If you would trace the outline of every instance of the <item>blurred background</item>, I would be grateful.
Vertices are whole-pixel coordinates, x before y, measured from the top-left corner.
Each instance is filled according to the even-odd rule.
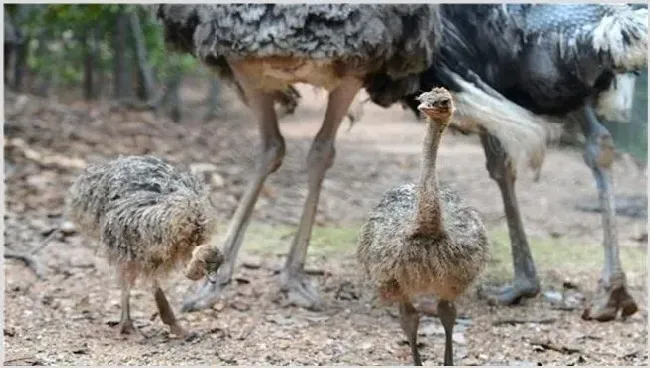
[[[168,52],[164,49],[161,26],[157,25],[152,13],[142,6],[123,4],[86,4],[82,5],[52,4],[7,4],[5,9],[5,82],[7,87],[18,92],[26,92],[41,96],[65,95],[65,98],[87,100],[112,99],[135,108],[159,110],[165,105],[165,112],[176,121],[182,120],[182,110],[179,90],[186,77],[211,79],[210,91],[206,96],[206,105],[216,108],[220,84],[191,56]]]

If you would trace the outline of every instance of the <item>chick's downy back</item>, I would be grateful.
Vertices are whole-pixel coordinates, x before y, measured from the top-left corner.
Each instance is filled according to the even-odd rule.
[[[149,273],[162,268],[166,269],[189,258],[194,247],[208,241],[214,232],[216,225],[215,210],[210,202],[208,189],[189,173],[178,170],[157,157],[149,156],[126,156],[109,162],[88,167],[79,177],[70,189],[67,204],[69,218],[78,225],[79,231],[90,238],[100,242],[106,247],[110,261],[135,261],[141,270]]]

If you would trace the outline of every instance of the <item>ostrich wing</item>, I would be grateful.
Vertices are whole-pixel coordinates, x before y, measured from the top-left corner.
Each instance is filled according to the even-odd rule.
[[[561,60],[569,65],[580,65],[588,61],[599,60],[601,68],[610,69],[619,73],[638,70],[647,63],[647,8],[636,9],[624,4],[508,4],[506,9],[510,16],[517,20],[525,34],[526,42],[529,47],[552,40]]]

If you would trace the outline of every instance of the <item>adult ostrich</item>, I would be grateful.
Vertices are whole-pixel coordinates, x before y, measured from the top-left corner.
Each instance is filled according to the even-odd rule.
[[[482,126],[493,120],[513,119],[535,121],[541,129],[545,124],[571,121],[568,117],[577,117],[586,138],[584,160],[593,173],[598,191],[603,214],[605,260],[596,297],[582,318],[604,321],[614,319],[619,311],[626,317],[639,309],[627,290],[625,275],[620,261],[615,220],[613,182],[611,170],[614,149],[611,134],[599,121],[599,117],[614,121],[625,121],[629,115],[634,87],[634,73],[647,65],[647,8],[633,7],[623,4],[498,4],[460,5],[444,4],[440,10],[443,27],[441,46],[436,55],[436,63],[421,75],[421,90],[429,90],[435,86],[444,86],[454,92],[461,122]],[[507,147],[493,134],[480,134],[487,160],[487,169],[501,190],[510,234],[515,275],[513,283],[494,295],[502,304],[512,304],[523,298],[536,296],[540,290],[540,284],[520,214],[515,191],[518,156],[517,151]],[[402,100],[418,115],[416,93]],[[531,164],[538,169],[542,162],[540,157],[533,157]],[[523,139],[519,144],[524,146],[534,143]]]
[[[298,229],[281,276],[282,290],[292,303],[307,308],[320,308],[322,302],[316,290],[308,281],[303,271],[323,179],[327,170],[334,162],[336,133],[357,92],[378,76],[387,75],[392,81],[368,92],[376,98],[392,104],[401,97],[418,91],[419,74],[432,64],[441,32],[437,5],[390,5],[350,4],[288,5],[274,4],[242,4],[176,5],[155,5],[156,15],[164,26],[166,43],[176,49],[193,54],[222,78],[236,84],[256,118],[261,136],[261,147],[251,179],[241,198],[228,227],[223,246],[226,261],[219,271],[216,283],[205,282],[195,294],[185,299],[183,311],[198,310],[212,305],[225,285],[229,283],[249,219],[265,179],[280,167],[285,153],[285,145],[273,106],[273,93],[284,90],[294,83],[307,83],[328,90],[328,101],[324,121],[313,142],[307,157],[308,177],[308,192]]]

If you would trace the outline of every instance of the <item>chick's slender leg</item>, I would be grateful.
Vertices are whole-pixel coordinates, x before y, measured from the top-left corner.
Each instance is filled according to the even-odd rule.
[[[328,103],[323,123],[313,142],[307,157],[308,175],[308,191],[297,233],[294,238],[282,275],[283,290],[288,294],[290,301],[294,304],[305,308],[318,309],[323,305],[316,289],[310,284],[303,271],[319,199],[322,184],[326,171],[333,165],[335,153],[334,144],[337,131],[355,96],[362,86],[361,81],[355,78],[345,78],[340,85],[329,93]]]
[[[154,281],[152,287],[152,291],[161,319],[163,323],[169,326],[171,332],[179,337],[186,337],[188,333],[184,328],[179,325],[172,309],[163,291],[159,286],[158,282]]]
[[[637,304],[627,290],[625,274],[621,265],[617,236],[612,168],[614,156],[614,144],[610,133],[598,120],[591,104],[587,104],[584,109],[585,117],[581,122],[586,141],[584,157],[585,162],[592,170],[597,186],[602,213],[602,219],[604,234],[603,247],[604,245],[605,259],[597,293],[590,307],[583,312],[583,319],[594,319],[600,321],[608,321],[616,318],[619,309],[621,309],[623,318],[633,314],[638,310]]]
[[[135,281],[135,276],[131,273],[128,272],[128,265],[122,265],[121,268],[120,278],[121,296],[121,316],[119,324],[119,335],[134,335],[139,339],[145,339],[146,337],[134,324],[130,314],[130,291]]]
[[[410,344],[414,365],[418,366],[422,366],[422,364],[417,344],[417,335],[419,324],[419,315],[417,311],[410,301],[400,302],[399,309],[400,324]]]
[[[188,312],[211,307],[217,300],[220,292],[230,281],[237,255],[243,241],[244,236],[253,209],[266,178],[280,167],[285,154],[285,143],[279,129],[272,94],[255,89],[246,77],[238,73],[234,66],[233,71],[237,79],[238,84],[245,94],[248,104],[255,116],[258,123],[262,143],[261,150],[256,159],[254,171],[252,177],[243,194],[228,226],[224,241],[225,263],[218,269],[217,283],[212,283],[206,280],[197,292],[184,300],[182,311]]]
[[[540,292],[540,283],[536,271],[535,265],[525,231],[515,191],[516,176],[508,156],[497,138],[485,133],[480,138],[486,157],[486,166],[492,179],[497,182],[502,195],[511,243],[511,247],[514,269],[514,279],[511,284],[490,295],[491,299],[496,300],[499,304],[508,305],[516,303],[523,298],[535,297]]]
[[[453,366],[453,329],[456,318],[456,310],[453,303],[441,299],[438,303],[437,311],[445,332],[444,366]]]
[[[130,313],[130,285],[122,280],[121,285],[121,316],[119,326],[119,330],[120,334],[130,334],[136,331],[136,329],[131,318]]]

